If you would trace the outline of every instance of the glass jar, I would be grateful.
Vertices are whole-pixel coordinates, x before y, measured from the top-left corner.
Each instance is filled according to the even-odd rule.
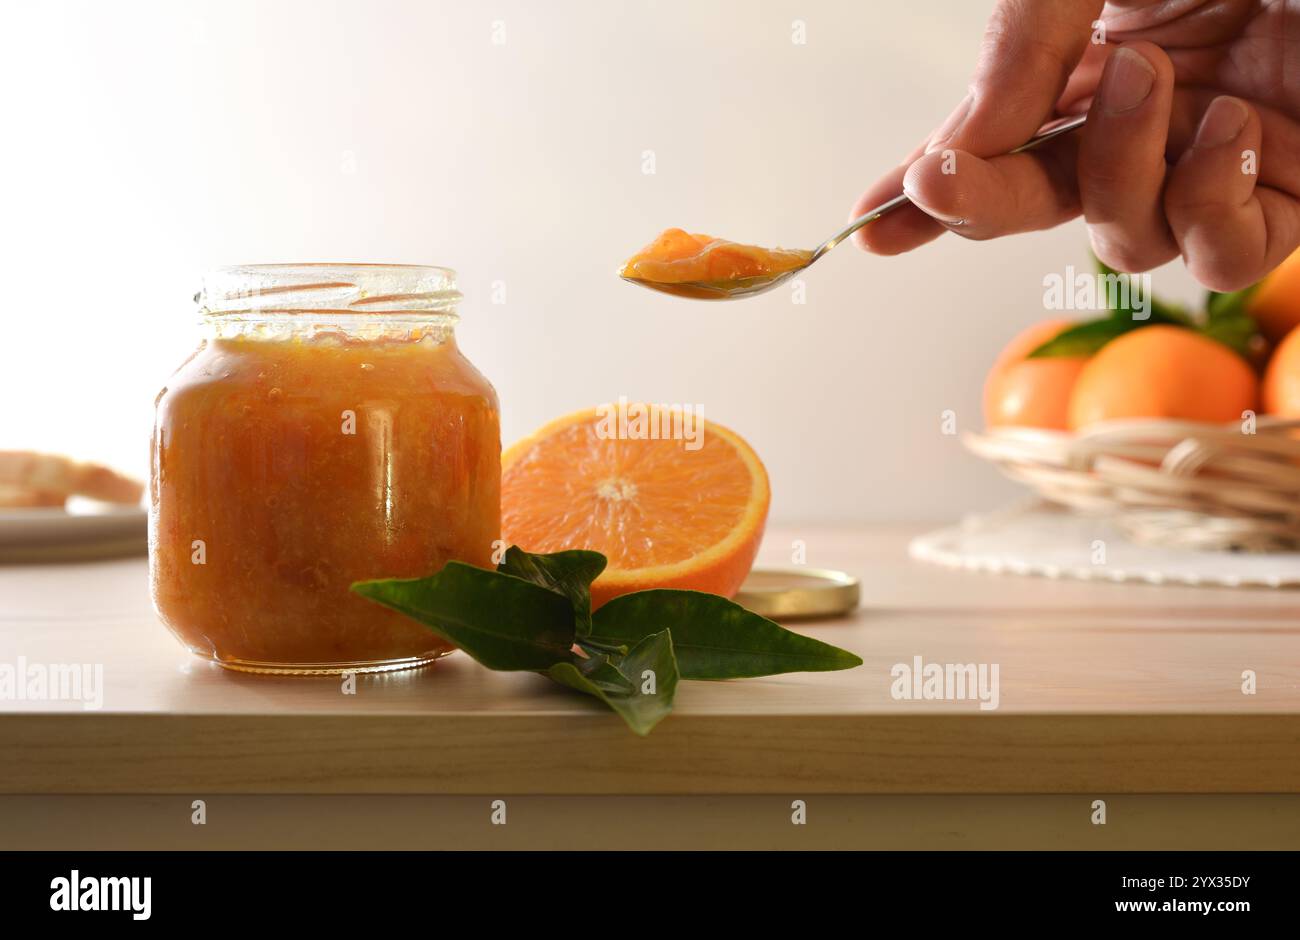
[[[374,578],[427,576],[454,559],[490,568],[500,525],[500,445],[498,403],[493,387],[460,352],[454,339],[458,294],[453,271],[435,267],[324,264],[247,266],[211,272],[197,297],[207,335],[158,395],[151,453],[150,566],[154,605],[165,624],[192,652],[227,667],[254,672],[318,674],[407,668],[432,661],[452,648],[418,623],[350,592],[352,582]]]

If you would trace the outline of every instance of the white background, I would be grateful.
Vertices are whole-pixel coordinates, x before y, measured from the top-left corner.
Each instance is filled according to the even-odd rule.
[[[108,2],[4,5],[0,80],[6,139],[0,150],[4,273],[0,366],[0,446],[66,450],[145,474],[153,397],[198,338],[192,297],[203,269],[229,263],[314,260],[431,263],[457,267],[465,296],[460,344],[500,392],[506,443],[556,415],[622,396],[695,405],[749,438],[770,467],[776,520],[940,519],[1002,503],[1016,491],[939,429],[941,412],[954,409],[960,427],[978,426],[982,375],[1010,334],[1042,315],[1043,276],[1089,262],[1082,225],[985,244],[948,237],[906,257],[876,259],[844,245],[808,273],[806,305],[784,292],[733,305],[673,300],[623,284],[613,274],[622,258],[671,224],[761,244],[812,247],[840,226],[860,189],[907,153],[963,95],[990,3],[797,0],[490,2]],[[1177,267],[1156,273],[1155,289],[1186,300],[1194,291]],[[491,303],[492,282],[505,282],[506,303]],[[792,42],[795,20],[805,23],[807,44]],[[654,151],[655,174],[642,173],[644,151]]]

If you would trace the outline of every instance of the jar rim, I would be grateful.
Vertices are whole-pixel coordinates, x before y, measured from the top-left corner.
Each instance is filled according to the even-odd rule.
[[[307,314],[345,314],[351,316],[397,316],[406,319],[455,317],[455,307],[463,297],[456,288],[456,272],[450,268],[430,265],[315,262],[235,265],[213,269],[204,275],[201,288],[194,298],[202,316],[240,319],[277,318]]]

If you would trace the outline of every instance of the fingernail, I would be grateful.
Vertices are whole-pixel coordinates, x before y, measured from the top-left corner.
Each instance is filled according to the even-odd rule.
[[[947,143],[959,130],[971,108],[972,102],[972,96],[968,93],[935,133],[926,149],[927,154]]]
[[[1155,81],[1155,70],[1145,58],[1131,49],[1119,48],[1112,54],[1106,66],[1100,95],[1102,107],[1107,113],[1116,114],[1133,110],[1149,97]]]
[[[1193,144],[1197,148],[1210,148],[1224,145],[1235,139],[1244,127],[1249,117],[1249,112],[1245,105],[1238,99],[1226,96],[1221,96],[1213,100],[1202,119]]]
[[[955,227],[967,224],[966,219],[960,218],[946,217],[929,208],[923,201],[918,198],[905,178],[902,188],[904,193],[913,204],[924,213],[942,224]]]

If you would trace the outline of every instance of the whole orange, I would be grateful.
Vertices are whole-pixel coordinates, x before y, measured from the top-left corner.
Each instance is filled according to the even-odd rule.
[[[1136,329],[1108,342],[1084,367],[1072,393],[1069,416],[1072,430],[1105,420],[1137,417],[1170,418],[1219,423],[1240,420],[1243,411],[1257,408],[1259,383],[1250,366],[1227,346],[1184,327],[1156,325]]]
[[[1300,251],[1296,251],[1264,279],[1247,303],[1246,310],[1254,318],[1262,333],[1275,343],[1284,340],[1300,323]]]
[[[1053,357],[1030,359],[1026,358],[1032,351],[1055,337],[1073,322],[1063,319],[1053,319],[1035,323],[1015,336],[998,356],[986,379],[984,389],[984,415],[987,426],[1022,426],[1066,430],[1070,395],[1087,357]]]
[[[1288,418],[1300,418],[1300,326],[1291,331],[1275,350],[1266,369],[1262,385],[1262,403],[1266,413]]]

